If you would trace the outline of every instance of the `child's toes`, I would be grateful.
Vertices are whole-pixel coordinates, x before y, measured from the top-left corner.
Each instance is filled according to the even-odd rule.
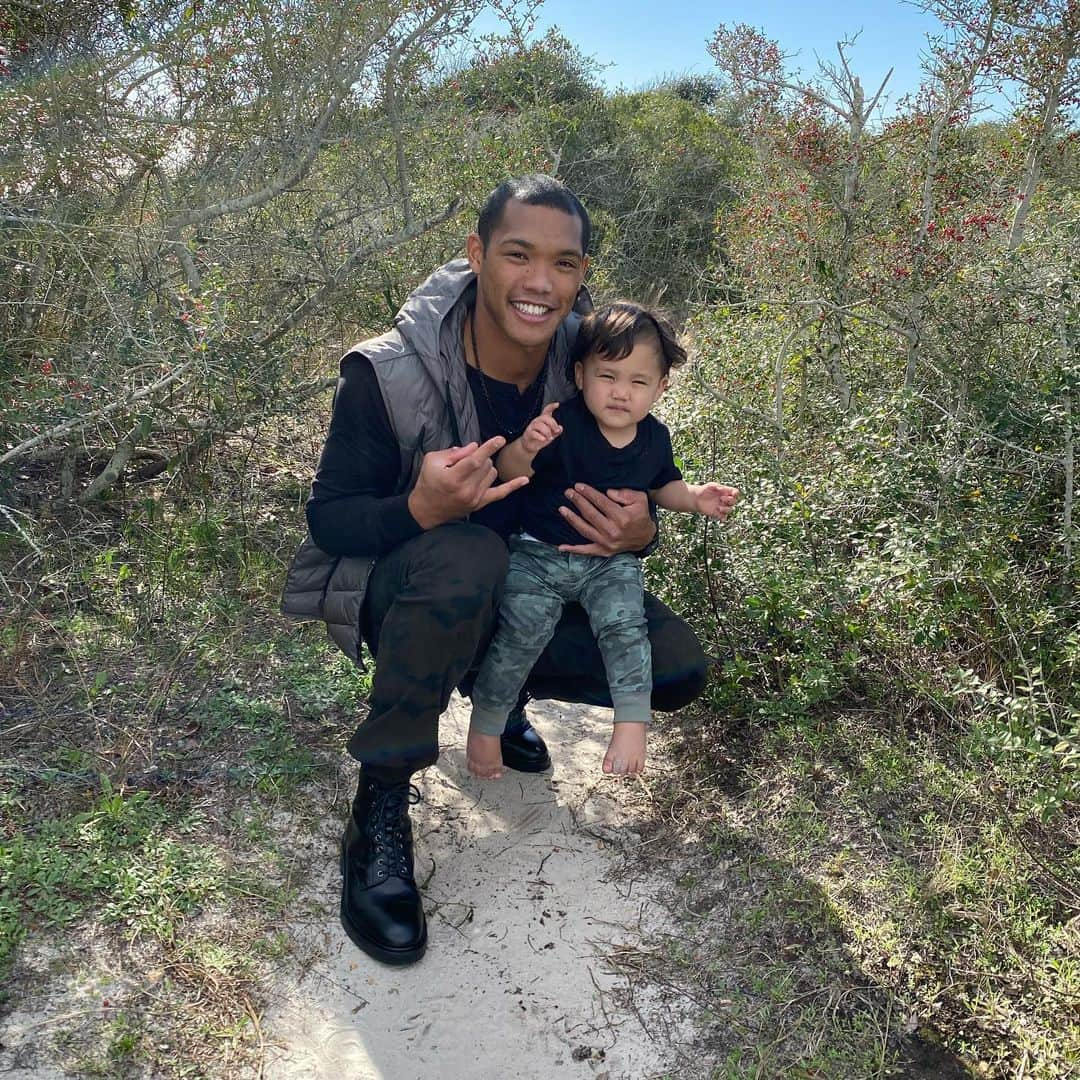
[[[481,759],[471,758],[467,757],[467,766],[469,773],[476,777],[485,779],[496,778],[499,774],[499,767]]]

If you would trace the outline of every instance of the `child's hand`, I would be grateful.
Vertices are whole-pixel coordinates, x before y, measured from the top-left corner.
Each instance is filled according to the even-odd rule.
[[[616,722],[613,727],[613,733],[603,761],[603,772],[607,774],[635,776],[640,774],[644,767],[646,755],[646,724],[637,722]]]
[[[708,483],[699,486],[694,490],[696,508],[698,512],[721,521],[725,519],[734,507],[739,497],[739,492],[737,488],[715,483]]]
[[[534,455],[540,450],[549,444],[562,433],[562,428],[554,418],[553,413],[558,407],[559,403],[555,402],[544,407],[540,415],[533,419],[526,428],[521,437],[522,448],[530,455]]]

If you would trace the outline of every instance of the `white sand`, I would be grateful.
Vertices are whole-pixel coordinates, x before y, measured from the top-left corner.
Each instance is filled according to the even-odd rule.
[[[417,879],[424,882],[429,924],[429,949],[421,963],[393,969],[369,959],[352,945],[337,922],[338,866],[329,854],[322,874],[311,883],[311,897],[327,904],[328,916],[293,930],[311,962],[272,988],[272,1003],[262,1019],[267,1080],[460,1080],[558,1080],[582,1077],[635,1080],[662,1075],[671,1056],[648,1035],[632,1008],[620,1008],[624,981],[606,972],[600,955],[622,940],[637,940],[640,926],[655,927],[663,913],[652,901],[663,882],[618,873],[621,845],[638,841],[624,810],[625,784],[601,777],[600,765],[610,730],[610,712],[544,703],[530,705],[530,714],[548,742],[555,764],[553,773],[535,776],[507,771],[500,781],[482,782],[467,775],[463,756],[468,708],[456,697],[441,724],[442,757],[419,781],[424,802],[413,808]]]
[[[286,927],[291,949],[263,986],[268,1004],[260,1019],[261,1063],[253,1069],[221,1061],[213,1075],[238,1080],[508,1080],[636,1080],[675,1075],[676,1045],[688,1046],[691,1034],[686,1002],[665,1006],[660,989],[638,986],[632,999],[624,979],[608,971],[603,955],[670,924],[659,899],[670,880],[646,876],[638,864],[632,807],[643,801],[637,782],[604,778],[599,768],[610,732],[610,712],[544,702],[530,706],[530,713],[551,748],[555,771],[541,776],[506,772],[500,781],[476,781],[464,768],[467,705],[456,697],[441,724],[442,757],[418,779],[424,801],[413,808],[417,879],[423,883],[429,924],[429,952],[419,963],[402,969],[380,965],[355,948],[339,924],[338,844],[342,823],[327,817],[312,837],[310,826],[283,811],[272,827],[284,852],[293,844],[315,868],[302,895],[288,910],[302,916]],[[124,969],[124,958],[91,934],[76,965],[46,934],[22,950],[23,973],[38,972],[37,989],[10,1011],[0,1026],[0,1073],[12,1080],[58,1080],[73,1075],[52,1064],[51,1039],[60,1032],[79,1033],[65,1056],[100,1050],[103,1001],[121,1010],[125,993],[139,991]]]

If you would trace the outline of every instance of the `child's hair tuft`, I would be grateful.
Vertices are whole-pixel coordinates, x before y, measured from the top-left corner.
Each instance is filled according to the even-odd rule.
[[[652,340],[656,346],[664,376],[674,367],[681,366],[687,359],[686,350],[679,344],[672,324],[664,315],[628,301],[617,301],[599,308],[584,317],[579,329],[577,340],[570,356],[570,375],[573,375],[574,365],[594,353],[611,360],[622,360],[643,340]]]

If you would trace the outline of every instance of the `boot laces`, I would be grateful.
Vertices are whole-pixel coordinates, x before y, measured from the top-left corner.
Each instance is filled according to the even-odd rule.
[[[421,798],[419,790],[412,784],[400,784],[374,787],[370,816],[370,834],[374,851],[376,872],[379,879],[394,875],[411,881],[413,875],[412,860],[411,827],[408,815],[409,806],[417,804]]]

